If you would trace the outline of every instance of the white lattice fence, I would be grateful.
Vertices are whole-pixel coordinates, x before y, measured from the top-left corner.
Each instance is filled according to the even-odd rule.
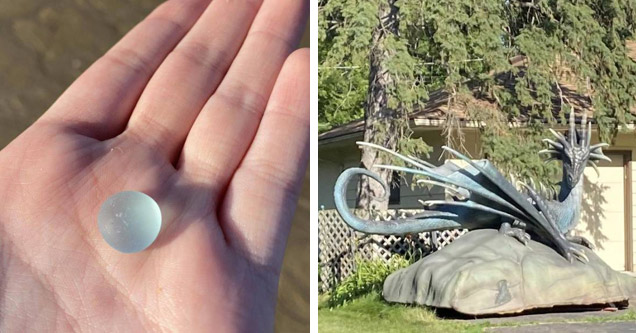
[[[319,215],[319,267],[320,291],[327,291],[355,271],[355,257],[365,260],[381,259],[387,261],[395,254],[408,256],[420,254],[424,255],[441,248],[448,244],[465,232],[465,230],[452,230],[422,233],[405,237],[374,235],[368,235],[355,231],[344,222],[336,210],[320,210]],[[390,210],[386,212],[372,214],[372,218],[376,220],[387,220],[408,217],[420,212],[422,210]]]

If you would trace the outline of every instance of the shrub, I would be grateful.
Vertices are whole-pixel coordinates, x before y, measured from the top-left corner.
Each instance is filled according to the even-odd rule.
[[[374,260],[356,260],[356,270],[353,274],[346,278],[337,286],[333,290],[328,301],[328,306],[333,307],[339,306],[354,299],[372,292],[381,292],[384,280],[393,272],[399,269],[409,266],[412,262],[403,257],[395,254],[387,263],[380,259]]]

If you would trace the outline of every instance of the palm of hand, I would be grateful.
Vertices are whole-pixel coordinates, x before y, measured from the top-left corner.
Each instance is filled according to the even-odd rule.
[[[212,207],[200,196],[202,191],[179,186],[179,177],[171,165],[143,146],[117,140],[105,143],[70,135],[59,134],[59,129],[35,127],[2,154],[1,165],[9,167],[2,180],[2,197],[8,199],[0,217],[3,222],[2,243],[5,290],[16,294],[3,296],[15,304],[5,304],[5,310],[25,311],[31,308],[52,307],[51,318],[44,318],[43,328],[57,322],[65,329],[83,325],[72,317],[86,315],[96,327],[122,326],[125,330],[138,331],[142,328],[159,327],[172,323],[219,319],[224,317],[224,307],[205,310],[205,305],[212,308],[214,300],[233,299],[228,293],[237,293],[258,285],[272,286],[277,278],[258,270],[226,244],[218,229],[218,219]],[[167,202],[175,211],[189,206],[186,214],[164,222],[174,230],[164,229],[152,249],[133,255],[122,255],[110,248],[102,239],[96,227],[96,218],[101,199],[123,189],[147,189],[164,207]],[[44,297],[35,304],[23,293],[42,293]],[[250,270],[257,275],[247,275]],[[121,323],[112,322],[117,317]]]
[[[83,84],[76,88],[71,87],[46,115],[0,153],[0,197],[4,201],[0,211],[0,312],[2,325],[9,330],[34,329],[131,331],[211,329],[225,331],[271,327],[283,249],[300,177],[307,143],[294,136],[288,139],[298,140],[298,147],[284,147],[292,152],[263,151],[262,147],[273,144],[267,133],[260,134],[268,113],[263,116],[260,128],[243,145],[238,138],[227,144],[227,150],[239,155],[220,159],[218,166],[200,157],[209,145],[200,145],[203,137],[191,139],[190,133],[196,130],[199,110],[193,113],[188,131],[171,133],[184,151],[158,149],[157,140],[150,140],[152,127],[134,127],[129,114],[112,127],[117,128],[129,121],[124,131],[90,137],[103,123],[103,115],[70,121],[63,116],[82,106],[77,96],[87,83],[105,84],[97,79],[100,67],[113,67],[113,60],[97,62],[80,80]],[[123,190],[141,190],[157,200],[164,214],[162,230],[157,240],[147,250],[131,255],[122,254],[109,247],[99,233],[95,220],[101,204],[110,195]],[[272,92],[267,109],[277,100],[304,109],[306,105],[285,100],[283,91],[291,89],[285,82],[286,63]],[[100,96],[91,103],[107,110],[112,107],[108,100]],[[291,74],[305,76],[302,65],[286,70]],[[253,175],[258,168],[264,168],[265,174],[283,173],[289,176]],[[271,166],[282,157],[288,158],[278,170]],[[190,162],[186,153],[198,157]],[[293,119],[306,121],[306,114]],[[143,94],[153,86],[151,80]],[[180,144],[179,135],[188,140]],[[300,13],[302,5],[293,7]],[[212,164],[203,166],[202,159]]]

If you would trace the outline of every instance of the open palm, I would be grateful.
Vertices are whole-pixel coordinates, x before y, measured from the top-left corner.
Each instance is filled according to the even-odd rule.
[[[309,122],[309,62],[307,49],[293,52],[306,18],[308,2],[299,0],[169,0],[160,6],[81,76],[40,119],[0,153],[0,331],[80,330],[85,331],[256,331],[272,329],[279,273],[289,227],[308,154]],[[126,190],[142,191],[156,199],[163,213],[163,228],[154,244],[140,253],[122,254],[108,246],[98,231],[96,218],[101,204],[109,195]]]

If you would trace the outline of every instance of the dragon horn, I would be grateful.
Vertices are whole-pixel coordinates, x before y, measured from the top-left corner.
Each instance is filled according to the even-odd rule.
[[[563,149],[563,145],[560,144],[552,140],[545,138],[547,139],[543,139],[542,142],[548,143],[548,144],[553,146],[555,148],[559,149]]]
[[[591,164],[591,165],[595,171],[597,175],[598,178],[600,175],[599,169],[598,168],[595,162],[591,161],[589,161],[587,162]]]
[[[606,160],[604,161],[612,162],[612,160],[608,157],[604,155],[600,154],[592,153],[590,154],[590,158],[593,158],[597,160]]]
[[[590,120],[587,124],[587,147],[590,147],[591,140],[592,134],[592,124]]]
[[[565,147],[568,143],[564,136],[560,133],[551,128],[549,128],[549,130],[557,139],[561,144]]]
[[[556,155],[560,154],[560,152],[556,150],[546,149],[544,149],[540,151],[539,150],[538,154],[556,154]]]
[[[583,133],[582,137],[581,138],[581,147],[584,143],[587,147],[588,137],[590,134],[586,131],[587,127],[587,113],[584,109],[581,122],[581,126]]]
[[[594,150],[594,149],[606,147],[611,146],[607,143],[600,143],[590,146],[590,150]]]
[[[590,120],[587,124],[587,141],[586,145],[588,148],[589,149],[591,143],[592,131],[592,124]]]
[[[573,146],[575,145],[576,133],[576,127],[575,120],[574,111],[572,108],[572,110],[570,113],[569,120],[570,124],[570,131],[569,135],[570,145]]]

